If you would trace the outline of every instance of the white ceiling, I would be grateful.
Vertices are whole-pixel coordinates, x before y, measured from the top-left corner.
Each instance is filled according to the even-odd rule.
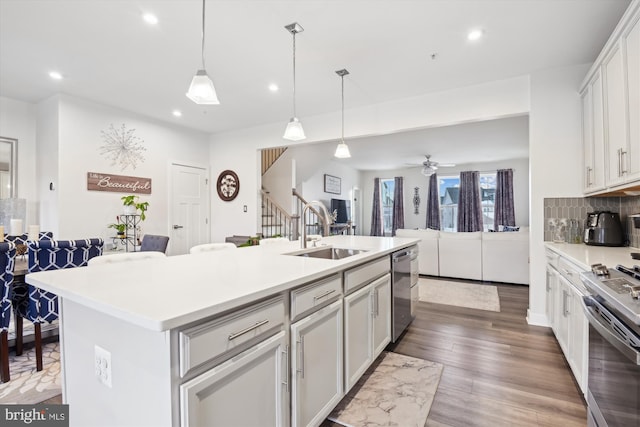
[[[299,118],[340,110],[340,79],[333,71],[346,67],[352,74],[345,77],[346,109],[441,90],[527,74],[537,69],[593,62],[630,0],[480,0],[280,1],[208,0],[206,19],[206,68],[216,84],[221,106],[196,106],[184,94],[200,62],[201,2],[197,0],[128,1],[124,0],[0,0],[0,95],[33,103],[62,92],[209,133],[282,121],[283,129],[291,114],[291,69],[292,37],[283,27],[297,20],[306,30],[297,36],[297,93]],[[465,36],[471,28],[483,28],[486,37],[472,44]],[[142,12],[154,12],[160,21],[154,28],[142,22]],[[47,72],[56,69],[64,75],[63,81],[51,81]],[[273,94],[266,87],[273,82],[282,88]],[[179,119],[170,114],[175,108],[184,112]]]

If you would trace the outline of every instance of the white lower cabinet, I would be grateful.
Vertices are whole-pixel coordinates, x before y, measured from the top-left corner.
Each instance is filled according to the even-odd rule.
[[[349,391],[375,359],[391,340],[391,281],[390,274],[386,275],[345,297],[345,393]]]
[[[181,426],[236,426],[241,427],[260,426],[287,426],[289,422],[287,355],[288,335],[282,331],[274,336],[254,346],[233,358],[211,369],[180,386],[180,400]]]
[[[292,426],[318,426],[343,397],[343,302],[342,298],[337,301],[292,324],[291,329],[291,372]]]
[[[549,325],[555,332],[556,326],[555,316],[556,304],[556,300],[558,291],[557,289],[558,285],[557,281],[558,273],[553,267],[547,265],[546,274],[546,313]]]
[[[582,307],[582,297],[584,291],[579,290],[582,286],[579,277],[580,269],[561,256],[559,260],[558,271],[551,263],[547,264],[547,287],[546,304],[547,314],[552,329],[575,378],[582,392],[585,393],[587,388],[588,336],[588,321]]]

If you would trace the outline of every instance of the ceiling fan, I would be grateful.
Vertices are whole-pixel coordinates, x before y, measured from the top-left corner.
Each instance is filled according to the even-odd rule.
[[[426,159],[422,164],[422,169],[421,173],[426,176],[430,176],[440,167],[453,167],[456,165],[453,163],[442,163],[431,161],[431,155],[425,155]]]

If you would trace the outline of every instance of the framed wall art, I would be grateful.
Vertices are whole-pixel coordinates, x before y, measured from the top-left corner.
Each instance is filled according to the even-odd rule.
[[[324,177],[324,192],[328,193],[337,194],[341,194],[341,178],[325,174]]]

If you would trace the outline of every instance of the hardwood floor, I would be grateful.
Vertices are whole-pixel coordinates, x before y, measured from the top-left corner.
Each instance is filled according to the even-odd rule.
[[[497,285],[501,308],[500,313],[419,302],[417,317],[399,341],[387,348],[392,351],[444,364],[444,371],[426,425],[428,427],[453,426],[586,426],[586,405],[559,346],[549,328],[529,326],[525,318],[528,305],[528,287],[515,285]]]

